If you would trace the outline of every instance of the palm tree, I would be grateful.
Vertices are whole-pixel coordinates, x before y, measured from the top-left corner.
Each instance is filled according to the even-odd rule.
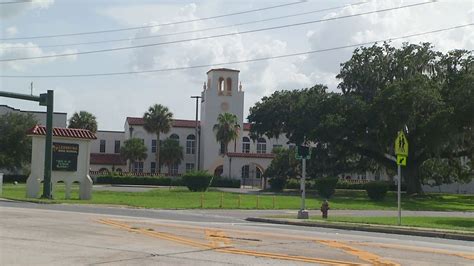
[[[223,155],[227,154],[228,150],[228,144],[234,139],[234,143],[238,136],[240,127],[240,126],[236,115],[227,112],[225,113],[220,113],[217,119],[217,123],[213,127],[216,136],[216,140],[224,146],[224,150]],[[231,178],[231,157],[229,157],[229,173],[228,177]],[[234,152],[235,150],[235,144],[234,146]]]
[[[179,164],[183,158],[183,147],[179,145],[179,142],[175,140],[168,138],[161,143],[160,154],[161,159],[162,163],[166,165],[168,169],[168,174],[171,175],[171,166],[174,164]]]
[[[75,112],[70,119],[68,127],[71,128],[87,129],[94,133],[97,131],[97,123],[96,118],[93,114],[86,111],[82,111],[78,112]]]
[[[169,132],[172,125],[173,114],[169,110],[168,108],[160,104],[156,104],[148,108],[148,112],[145,113],[143,117],[144,121],[144,128],[147,132],[156,134],[157,144],[155,161],[158,168],[158,173],[160,173],[160,167],[159,169],[160,161],[159,159],[160,155],[160,134]]]
[[[147,149],[142,140],[143,139],[133,138],[124,141],[124,146],[122,146],[120,152],[122,157],[127,160],[130,160],[129,168],[129,172],[131,172],[132,166],[132,165],[135,161],[139,161],[144,160],[147,158]]]
[[[216,136],[216,140],[224,146],[224,154],[228,153],[228,144],[232,141],[237,139],[239,132],[240,126],[236,115],[227,112],[225,113],[220,113],[217,119],[217,124],[214,125],[213,129]]]

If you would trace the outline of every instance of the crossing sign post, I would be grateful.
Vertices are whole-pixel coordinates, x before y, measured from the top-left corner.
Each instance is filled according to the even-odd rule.
[[[301,145],[300,144],[297,148],[296,152],[295,157],[298,160],[302,160],[302,174],[300,186],[301,190],[301,209],[299,210],[297,218],[300,219],[307,219],[309,218],[309,214],[305,207],[305,190],[306,168],[306,160],[311,158],[311,151],[310,147]]]
[[[399,131],[395,140],[394,147],[397,158],[396,160],[398,171],[397,186],[397,190],[398,212],[398,225],[401,225],[401,166],[406,166],[407,163],[408,151],[409,146],[408,141],[403,131]]]

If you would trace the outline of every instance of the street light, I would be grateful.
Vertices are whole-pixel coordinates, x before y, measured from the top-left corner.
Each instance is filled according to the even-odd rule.
[[[199,126],[198,119],[198,113],[199,99],[203,97],[201,96],[192,96],[189,98],[193,98],[196,99],[195,114],[195,140],[196,138],[195,145],[195,169],[196,171],[199,170],[200,148]]]

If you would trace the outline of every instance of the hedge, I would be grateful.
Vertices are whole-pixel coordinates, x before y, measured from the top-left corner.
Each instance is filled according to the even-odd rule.
[[[28,176],[24,175],[4,175],[3,178],[3,182],[6,183],[14,183],[12,182],[17,181],[19,183],[26,183]]]
[[[338,178],[336,177],[325,177],[323,178],[319,178],[315,179],[315,187],[320,197],[327,199],[334,195],[337,183],[338,183]]]
[[[144,185],[167,186],[181,186],[182,184],[181,179],[173,179],[165,177],[158,177],[136,176],[113,176],[107,175],[105,176],[97,176],[95,183],[98,184],[111,184]]]
[[[282,191],[286,186],[286,182],[287,182],[286,178],[276,177],[269,179],[270,189],[273,191]]]
[[[233,179],[217,177],[214,177],[212,180],[210,187],[218,187],[235,188],[239,188],[241,187],[241,183],[240,179]]]
[[[205,171],[191,171],[193,172],[189,172],[182,176],[182,180],[185,186],[191,191],[195,192],[202,191],[206,191],[210,185],[211,182],[213,178],[214,177]]]
[[[389,184],[387,182],[383,181],[374,181],[367,183],[365,187],[367,194],[370,199],[376,201],[383,200],[385,197],[389,188]]]

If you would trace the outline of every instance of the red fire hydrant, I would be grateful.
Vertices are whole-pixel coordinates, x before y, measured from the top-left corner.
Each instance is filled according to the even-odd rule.
[[[328,211],[330,208],[329,209],[329,204],[327,200],[325,200],[322,204],[320,209],[322,213],[322,217],[323,219],[327,219],[328,217]]]

